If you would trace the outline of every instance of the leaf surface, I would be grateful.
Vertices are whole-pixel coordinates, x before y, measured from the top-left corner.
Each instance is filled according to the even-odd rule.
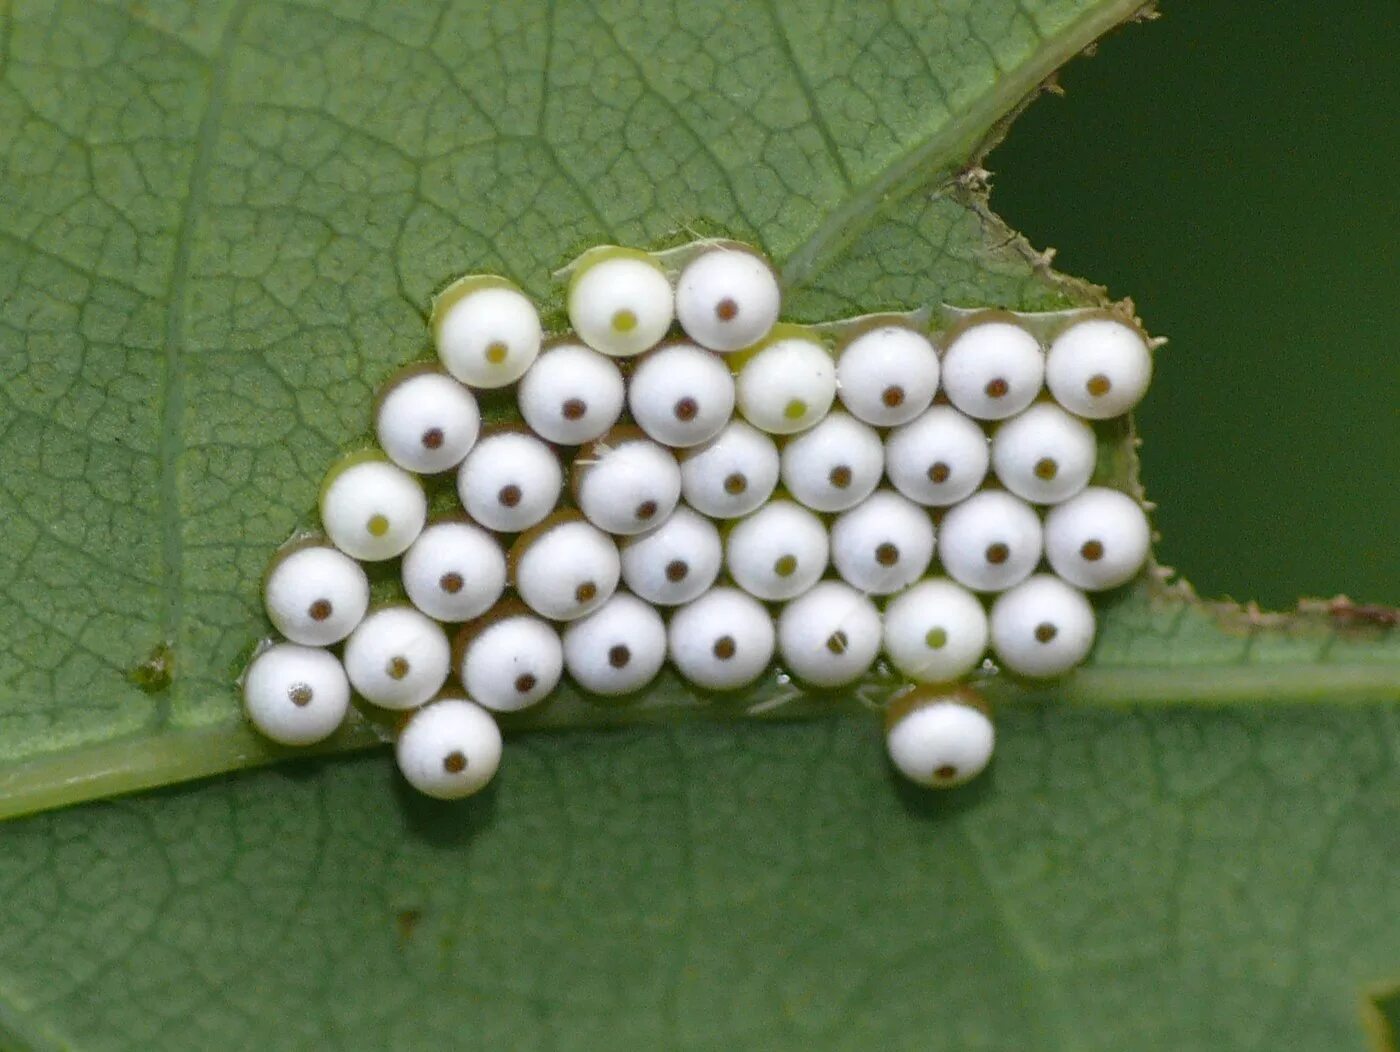
[[[840,3],[681,4],[53,3],[0,8],[0,464],[0,814],[11,815],[284,758],[244,729],[232,681],[266,628],[257,587],[268,554],[309,514],[329,459],[365,434],[372,389],[398,364],[428,352],[424,316],[431,293],[462,271],[498,270],[557,308],[549,273],[589,243],[663,244],[717,231],[757,242],[784,266],[792,315],[809,318],[942,302],[1044,310],[1098,301],[1100,290],[1059,277],[988,212],[972,164],[1041,82],[1139,6],[1123,0],[932,2],[873,11]],[[477,805],[445,811],[401,794],[384,755],[269,772],[8,825],[0,867],[0,1037],[14,1047],[421,1047],[474,1039],[507,1047],[765,1045],[1102,1048],[1269,1047],[1298,1032],[1322,1049],[1356,1044],[1358,991],[1397,972],[1395,888],[1379,861],[1393,856],[1400,647],[1393,632],[1324,610],[1274,621],[1205,605],[1153,579],[1112,600],[1091,666],[1061,687],[1032,694],[998,684],[1004,730],[994,777],[957,798],[915,799],[888,781],[871,718],[774,727],[703,726],[518,738],[497,788]],[[794,697],[777,681],[718,705],[668,680],[634,708],[605,709],[566,692],[532,721],[536,726],[861,709],[855,698]],[[1233,869],[1212,846],[1253,823],[1259,849]],[[356,725],[331,747],[362,748],[376,738]],[[1122,434],[1115,467],[1132,476],[1131,434]]]

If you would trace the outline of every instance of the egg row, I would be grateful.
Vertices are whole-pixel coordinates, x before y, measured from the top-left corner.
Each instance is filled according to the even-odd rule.
[[[1123,414],[1141,399],[1150,378],[1151,362],[1146,342],[1135,328],[1110,315],[1075,316],[1045,351],[1013,314],[985,311],[966,318],[944,337],[942,363],[928,337],[906,321],[874,321],[850,327],[834,361],[815,329],[777,323],[782,297],[769,262],[746,246],[719,242],[695,247],[673,287],[660,259],[648,253],[609,245],[588,251],[576,262],[566,299],[577,351],[588,349],[608,357],[629,358],[659,346],[677,319],[691,346],[725,354],[740,352],[738,403],[752,423],[777,433],[795,433],[817,422],[840,391],[851,412],[868,422],[888,427],[911,418],[929,405],[940,381],[953,404],[978,419],[1001,420],[1026,408],[1044,386],[1070,411],[1098,420]],[[537,310],[519,289],[500,277],[477,275],[459,279],[434,301],[432,326],[439,357],[450,374],[474,388],[495,389],[521,380],[536,362],[545,339]],[[599,398],[615,397],[619,374],[575,352],[571,357],[584,365],[577,379],[599,378]]]
[[[442,626],[407,604],[381,607],[364,618],[344,643],[343,664],[327,650],[295,643],[276,643],[255,658],[244,681],[246,709],[255,725],[275,742],[303,746],[323,739],[340,725],[348,708],[351,688],[371,704],[387,710],[414,710],[437,696],[453,673],[469,698],[494,712],[514,712],[545,701],[566,671],[583,690],[601,696],[630,695],[650,685],[668,659],[687,682],[711,691],[735,690],[753,684],[778,655],[785,670],[810,686],[829,689],[850,684],[868,672],[882,650],[894,667],[913,682],[952,682],[974,670],[990,646],[1007,670],[1038,679],[1064,673],[1084,659],[1095,637],[1095,617],[1085,596],[1052,575],[1037,575],[998,597],[988,612],[973,594],[944,577],[924,580],[889,603],[882,614],[871,599],[840,581],[823,581],[773,615],[762,603],[734,587],[716,586],[673,612],[668,624],[654,606],[627,592],[617,592],[593,613],[558,630],[519,603],[506,602],[459,631],[453,644]]]
[[[777,278],[768,261],[749,247],[731,242],[712,242],[696,246],[673,285],[659,258],[649,253],[615,246],[600,246],[585,253],[575,263],[566,299],[571,326],[585,346],[611,357],[630,358],[659,344],[677,320],[685,334],[698,345],[717,352],[729,352],[754,345],[769,333],[777,322],[782,300]],[[498,388],[517,381],[533,363],[543,341],[542,327],[535,307],[513,284],[495,276],[467,276],[450,285],[434,302],[432,326],[439,355],[452,375],[475,388]]]
[[[789,500],[774,500],[726,530],[681,504],[660,527],[618,543],[574,511],[561,510],[520,536],[507,551],[491,533],[470,521],[443,520],[426,527],[405,552],[400,570],[404,591],[417,609],[442,622],[466,622],[484,614],[499,601],[509,584],[530,609],[551,621],[573,621],[598,609],[623,583],[645,602],[666,607],[687,603],[712,586],[723,570],[744,591],[763,601],[789,601],[810,590],[833,567],[842,580],[867,595],[888,597],[924,578],[937,554],[943,572],[974,592],[1000,593],[1027,579],[1044,557],[1054,572],[1079,589],[1101,591],[1119,586],[1137,574],[1149,554],[1150,528],[1139,503],[1117,491],[1093,486],[1040,519],[1033,508],[1006,492],[986,489],[946,512],[936,530],[928,512],[890,490],[878,490],[859,506],[836,517],[829,530],[819,516]],[[334,548],[307,542],[282,552],[268,571],[264,591],[267,611],[278,631],[294,642],[325,646],[343,640],[363,618],[369,599],[368,579],[361,565]]]
[[[546,441],[574,447],[599,439],[618,423],[625,404],[640,429],[658,443],[676,448],[693,448],[713,438],[730,420],[734,410],[762,431],[782,435],[803,433],[825,419],[838,394],[855,423],[881,428],[909,426],[930,407],[942,373],[946,392],[954,408],[977,420],[1000,421],[1024,414],[1039,397],[1044,375],[1051,377],[1051,391],[1069,411],[1055,414],[1049,404],[1038,407],[1037,428],[1021,424],[1022,435],[1043,430],[1054,420],[1052,438],[1079,450],[1093,433],[1077,419],[1120,415],[1141,397],[1150,376],[1150,357],[1140,333],[1119,320],[1095,316],[1078,320],[1053,343],[1045,365],[1036,338],[1014,321],[986,320],[963,329],[945,351],[942,367],[929,339],[903,324],[884,324],[860,334],[833,358],[811,330],[781,324],[765,342],[730,359],[740,364],[737,381],[721,357],[689,343],[670,343],[639,360],[628,383],[613,361],[570,337],[550,345],[520,377],[516,400],[524,422]],[[480,414],[473,393],[449,376],[421,363],[402,370],[376,399],[375,425],[381,446],[394,462],[415,473],[436,473],[453,469],[468,455],[479,434]],[[1094,406],[1068,396],[1077,384],[1089,400],[1131,394],[1129,402]],[[1073,381],[1055,380],[1073,372]]]
[[[567,471],[571,494],[584,516],[603,531],[621,536],[639,534],[664,522],[682,499],[702,513],[718,519],[740,518],[766,503],[780,483],[798,503],[822,513],[844,512],[867,500],[885,477],[905,499],[930,508],[957,504],[976,492],[992,469],[1009,492],[1025,501],[1045,505],[1064,503],[1086,489],[1094,470],[1097,449],[1092,429],[1050,403],[1039,403],[998,428],[989,445],[979,426],[950,406],[934,406],[914,421],[892,431],[883,444],[874,430],[843,413],[833,414],[810,431],[787,442],[780,454],[772,439],[741,421],[733,421],[705,446],[677,457],[633,428],[620,427],[580,450]],[[328,473],[320,501],[323,526],[335,544],[354,557],[371,561],[393,558],[406,551],[426,522],[427,502],[420,483],[410,474],[368,451],[347,456]],[[565,468],[551,446],[524,431],[502,428],[483,437],[461,463],[456,479],[459,498],[468,515],[489,529],[516,534],[538,525],[556,508],[566,484]]]

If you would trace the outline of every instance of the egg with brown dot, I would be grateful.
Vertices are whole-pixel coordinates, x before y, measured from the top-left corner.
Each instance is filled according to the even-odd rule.
[[[364,568],[356,561],[328,544],[324,536],[310,535],[286,544],[273,557],[263,578],[263,598],[268,615],[277,631],[293,642],[309,646],[328,646],[343,640],[362,619],[368,608],[369,584]]]

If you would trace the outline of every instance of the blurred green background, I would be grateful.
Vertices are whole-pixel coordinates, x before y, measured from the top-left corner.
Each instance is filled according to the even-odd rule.
[[[1203,593],[1290,607],[1297,596],[1347,593],[1359,601],[1400,602],[1400,338],[1400,5],[1393,0],[1284,0],[1266,3],[1168,3],[1156,24],[1129,27],[1102,42],[1097,59],[1074,61],[1063,75],[1066,98],[1042,98],[1025,113],[990,159],[995,209],[1037,247],[1055,246],[1057,268],[1105,284],[1114,297],[1132,296],[1151,332],[1169,337],[1152,391],[1139,413],[1148,496],[1158,502],[1159,557],[1191,579]]]

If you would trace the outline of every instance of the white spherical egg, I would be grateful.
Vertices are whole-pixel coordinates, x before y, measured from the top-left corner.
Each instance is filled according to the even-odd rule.
[[[722,566],[722,544],[719,532],[713,522],[683,504],[661,525],[645,533],[627,539],[621,547],[622,578],[629,589],[644,601],[662,606],[673,606],[692,601],[713,585]]]
[[[744,361],[736,378],[736,400],[739,411],[749,423],[771,434],[795,434],[810,428],[827,414],[835,398],[836,376],[835,364],[824,346],[805,330],[795,326],[779,326],[773,337]]]
[[[525,530],[540,522],[554,509],[562,491],[563,473],[556,453],[539,438],[520,432],[506,430],[484,435],[464,460],[458,472],[457,487],[462,504],[472,518],[489,529],[513,533]]]
[[[683,341],[663,346],[640,359],[631,376],[628,389],[628,403],[633,420],[655,441],[674,448],[693,447],[711,439],[729,422],[735,406],[735,387],[731,370],[717,354]]]
[[[1000,490],[983,490],[947,511],[940,526],[938,552],[943,567],[952,578],[974,591],[995,592],[1007,589],[1026,579],[1040,560],[1043,541],[1041,523],[1034,510],[1019,498]]]
[[[464,698],[444,697],[416,711],[400,731],[395,750],[397,764],[406,781],[424,795],[445,800],[459,799],[481,791],[497,773],[502,752],[502,738],[494,719],[480,706]]]
[[[868,671],[879,651],[881,636],[881,620],[879,612],[869,598],[847,585],[836,581],[821,581],[804,594],[785,605],[778,618],[777,632],[778,650],[786,669],[811,686],[829,688],[850,684]]]
[[[553,346],[544,351],[520,381],[517,401],[522,416],[531,429],[548,441],[568,446],[576,446],[594,440],[611,428],[621,415],[625,396],[625,385],[617,365],[609,358],[579,343],[565,342]]]
[[[595,612],[565,628],[563,639],[565,666],[572,678],[586,691],[605,696],[623,695],[642,689],[656,678],[666,658],[666,629],[660,615],[653,606],[628,593],[618,592]]]
[[[927,788],[949,788],[964,784],[982,772],[990,761],[996,743],[992,722],[981,706],[972,702],[969,692],[926,693],[919,691],[908,702],[892,705],[886,733],[886,748],[893,766],[909,781]]]
[[[254,658],[245,675],[243,686],[245,710],[250,721],[260,733],[278,743],[290,746],[306,746],[324,740],[341,726],[348,711],[350,689],[344,668],[334,655],[324,650],[291,643],[279,643],[263,651]]]
[[[790,501],[777,499],[737,523],[730,529],[725,544],[725,560],[730,576],[743,590],[760,599],[772,601],[791,599],[805,592],[820,579],[828,564],[829,542],[823,522],[810,511]]]
[[[857,419],[878,427],[893,427],[910,422],[930,406],[938,388],[940,364],[932,342],[921,332],[904,324],[885,324],[861,333],[844,346],[837,360],[838,395],[845,406]]]
[[[310,646],[327,646],[345,639],[365,615],[369,601],[369,583],[363,568],[355,561],[337,549],[322,545],[312,545],[292,549],[276,557],[264,581],[264,599],[269,618],[280,633],[292,642]]]
[[[677,281],[675,306],[677,319],[689,337],[700,345],[716,351],[728,352],[751,346],[766,336],[777,322],[781,304],[781,294],[776,275],[768,262],[752,250],[739,245],[721,244],[702,251],[685,266]]]
[[[414,476],[375,454],[351,454],[332,468],[322,485],[319,504],[323,529],[333,544],[352,558],[367,561],[380,561],[400,555],[415,540],[426,522],[427,502],[422,486]]]
[[[442,626],[413,607],[394,605],[372,611],[351,634],[345,643],[344,658],[346,672],[356,691],[369,702],[382,708],[398,710],[416,708],[437,693],[447,678],[450,664],[450,645]]]
[[[518,603],[508,602],[462,630],[457,639],[457,672],[464,689],[471,698],[492,711],[509,712],[527,708],[545,699],[558,685],[563,669],[563,646],[556,629]]]
[[[944,353],[942,363],[942,386],[953,405],[968,415],[981,420],[1001,420],[1021,412],[1033,402],[1043,386],[1045,358],[1037,338],[1014,321],[984,320],[967,325],[951,340]]]
[[[1102,487],[1090,487],[1072,499],[1052,509],[1045,520],[1045,544],[1047,560],[1054,571],[1074,586],[1089,591],[1099,591],[1124,585],[1140,572],[1149,554],[1151,531],[1146,514],[1139,502],[1125,493]]]
[[[616,590],[620,577],[620,559],[616,545],[610,537],[572,512],[560,512],[518,539],[508,556],[515,590],[522,601],[538,614],[555,621],[569,621],[586,615],[599,608]]]
[[[653,257],[640,251],[604,246],[590,251],[581,261],[570,282],[567,298],[567,308],[571,324],[581,339],[591,347],[610,356],[629,357],[653,347],[666,335],[674,316],[674,298],[669,279]]]
[[[766,502],[776,487],[780,472],[780,456],[776,445],[770,437],[740,420],[733,420],[713,439],[702,446],[685,452],[681,457],[682,494],[687,503],[701,513],[719,519],[737,518],[750,513]]]
[[[404,555],[401,568],[403,586],[411,602],[430,617],[446,622],[464,622],[482,615],[496,603],[505,588],[507,572],[504,551],[491,533],[472,523],[447,521],[428,526]]]
[[[897,669],[912,680],[924,683],[947,683],[956,681],[977,667],[987,650],[989,634],[987,616],[982,605],[971,592],[947,578],[930,578],[917,583],[891,600],[884,611],[883,645],[885,652]]]
[[[871,494],[879,483],[884,471],[884,449],[876,430],[845,413],[833,412],[812,428],[787,442],[781,452],[781,478],[786,489],[802,504],[819,512],[839,512],[855,506]]]
[[[905,588],[924,575],[932,559],[935,545],[935,531],[929,512],[891,490],[880,490],[856,507],[839,515],[831,528],[832,561],[841,577],[855,588],[872,595],[888,595]]]
[[[443,372],[418,368],[407,372],[385,387],[376,400],[375,431],[380,445],[391,460],[406,470],[422,474],[433,474],[455,468],[477,440],[480,426],[480,415],[476,400],[471,391]]]
[[[980,426],[967,416],[950,406],[938,404],[915,419],[893,430],[885,440],[886,472],[891,482],[904,496],[921,504],[938,507],[955,504],[967,498],[981,486],[988,470],[990,458],[987,439]]]
[[[620,429],[583,450],[573,464],[573,490],[579,508],[592,523],[609,533],[627,535],[639,533],[665,522],[674,510],[681,497],[681,471],[673,453],[635,431],[628,433]]]
[[[440,359],[450,374],[467,385],[481,389],[498,388],[512,383],[523,375],[538,355],[542,339],[542,330],[536,306],[517,288],[501,278],[470,276],[454,283],[434,301],[431,325]]]
[[[999,596],[990,611],[990,632],[992,645],[1001,664],[1011,672],[1032,678],[1048,678],[1062,675],[1082,663],[1091,650],[1095,638],[1096,624],[1093,609],[1086,597],[1057,576],[1039,573]]]
[[[712,690],[738,689],[755,681],[772,660],[775,647],[775,632],[771,616],[759,601],[735,588],[717,587],[678,609],[671,618],[668,628],[668,654],[682,676],[693,684]]]
[[[1068,499],[1085,488],[1092,476],[1097,459],[1097,446],[1093,429],[1055,404],[1041,401],[998,426],[992,438],[991,459],[997,477],[1008,490],[1025,500],[1037,504],[1055,504]]]
[[[1046,383],[1055,399],[1073,414],[1092,419],[1106,419],[1124,414],[1137,405],[1146,393],[1152,374],[1152,360],[1146,341],[1137,329],[1123,321],[1104,317],[1090,317],[1071,324],[1052,341],[1046,363]]]

